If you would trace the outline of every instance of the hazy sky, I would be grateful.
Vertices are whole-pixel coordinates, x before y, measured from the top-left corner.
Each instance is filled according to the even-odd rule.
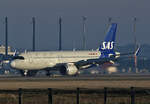
[[[117,37],[116,39],[117,45],[124,45],[129,43],[133,43],[132,27],[133,21],[133,17],[137,17],[136,34],[138,42],[142,44],[150,44],[150,14],[149,12],[150,8],[150,0],[1,0],[0,3],[0,44],[4,44],[4,17],[8,15],[9,27],[9,45],[16,48],[22,48],[31,49],[32,45],[32,27],[31,20],[32,16],[36,16],[36,50],[58,50],[58,16],[62,16],[63,20],[63,24],[62,33],[63,37],[62,40],[63,44],[62,45],[63,49],[71,49],[74,47],[78,49],[82,49],[82,16],[87,16],[87,34],[86,38],[87,42],[87,49],[96,49],[104,38],[107,27],[108,21],[108,17],[112,17],[114,22],[118,23]]]

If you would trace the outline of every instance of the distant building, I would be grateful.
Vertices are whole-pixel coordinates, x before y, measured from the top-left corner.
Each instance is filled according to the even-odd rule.
[[[5,46],[4,45],[0,45],[0,52],[5,52]],[[12,47],[8,46],[8,52],[11,52],[11,48]]]
[[[4,45],[0,45],[0,54],[5,54],[5,46]],[[10,46],[8,46],[8,54],[10,55],[14,54],[14,51],[13,53]]]

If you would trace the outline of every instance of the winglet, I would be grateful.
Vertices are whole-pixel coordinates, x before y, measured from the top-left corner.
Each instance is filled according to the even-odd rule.
[[[138,56],[140,49],[140,44],[139,44],[137,49],[136,50],[134,54],[134,56]]]

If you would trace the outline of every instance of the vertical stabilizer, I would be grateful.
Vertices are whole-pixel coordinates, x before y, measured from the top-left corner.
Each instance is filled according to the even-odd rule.
[[[101,58],[107,58],[111,55],[115,55],[114,48],[116,35],[117,25],[116,23],[112,23],[109,28],[104,41],[102,43],[99,48],[99,50],[101,53],[100,59]]]

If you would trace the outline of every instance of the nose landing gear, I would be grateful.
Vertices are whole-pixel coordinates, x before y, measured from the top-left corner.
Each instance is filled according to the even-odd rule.
[[[20,70],[20,72],[22,76],[31,77],[36,76],[37,71],[35,70],[29,70],[31,71],[26,70],[22,71],[24,70]]]

